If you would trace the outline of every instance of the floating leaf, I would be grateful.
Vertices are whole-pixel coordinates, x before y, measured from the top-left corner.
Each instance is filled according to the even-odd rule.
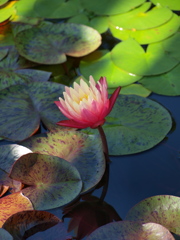
[[[54,24],[49,22],[44,22],[39,25],[25,30],[18,33],[15,38],[16,46],[20,54],[29,60],[40,63],[47,64],[56,64],[61,63],[66,61],[66,55],[77,57],[84,56],[98,48],[101,43],[101,37],[99,33],[95,30],[87,26],[71,23],[58,23]]]
[[[79,14],[73,17],[69,18],[67,22],[69,23],[73,23],[80,24],[89,25],[89,20],[87,16],[87,15],[84,14],[84,13],[80,13],[82,14]]]
[[[131,1],[121,0],[110,0],[112,1],[106,0],[102,0],[98,2],[96,1],[98,0],[90,0],[92,1],[86,0],[81,0],[82,6],[88,10],[94,12],[95,14],[102,15],[112,15],[126,12],[142,4],[146,0],[135,0]]]
[[[180,95],[180,83],[179,79],[180,71],[180,64],[178,65],[170,71],[164,74],[159,75],[155,76],[147,76],[140,80],[140,82],[143,86],[152,91],[158,94],[172,96],[176,96]]]
[[[83,187],[82,191],[84,192],[90,189],[96,185],[101,179],[104,173],[105,169],[105,163],[101,140],[98,136],[89,136],[81,132],[73,131],[63,131],[58,127],[55,131],[47,133],[47,136],[41,136],[43,137],[37,135],[32,137],[20,143],[30,149],[34,152],[39,152],[37,153],[52,155],[57,156],[66,160],[70,163],[77,168],[81,176],[83,183]]]
[[[69,17],[74,16],[83,11],[83,8],[81,7],[80,0],[70,0],[66,1],[62,0],[50,0],[52,1],[46,0],[37,0],[39,1],[35,1],[35,3],[33,7],[34,12],[38,17],[55,19],[56,18],[65,18]]]
[[[161,5],[169,8],[173,10],[178,10],[176,11],[180,10],[180,4],[179,0],[172,0],[174,1],[170,0],[152,0],[150,1],[156,5],[157,4],[161,4]]]
[[[150,95],[151,91],[150,91],[146,88],[144,87],[140,84],[132,84],[121,88],[121,94],[128,95],[137,95],[143,97],[148,97]],[[115,90],[115,88],[109,88],[108,91],[109,94],[112,94]]]
[[[169,71],[179,63],[179,61],[168,55],[166,51],[162,48],[161,44],[150,44],[145,52],[143,48],[133,39],[129,38],[129,39],[116,45],[111,52],[112,61],[113,61],[115,65],[124,70],[133,74],[140,75],[154,75],[163,73]]]
[[[8,48],[0,48],[0,62],[8,53]]]
[[[3,144],[5,145],[0,145],[1,158],[0,159],[0,168],[6,172],[9,173],[12,167],[12,166],[17,159],[23,155],[28,153],[32,152],[31,150],[23,146],[21,146],[17,144]]]
[[[122,40],[126,40],[131,37],[131,38],[135,39],[138,43],[143,44],[147,44],[161,41],[171,36],[178,31],[179,27],[179,19],[177,15],[175,14],[174,13],[172,17],[169,21],[162,25],[154,28],[144,30],[140,30],[132,29],[130,30],[121,28],[121,26],[116,26],[109,22],[109,27],[111,31],[113,36]]]
[[[157,6],[148,11],[147,11],[151,5],[151,3],[150,2],[146,2],[138,8],[136,8],[133,10],[126,13],[113,16],[112,15],[109,19],[112,24],[119,27],[119,28],[126,29],[141,30],[153,28],[157,27],[163,24],[164,24],[171,19],[172,15],[172,11],[165,7]]]
[[[0,135],[8,139],[20,141],[25,139],[32,135],[39,128],[40,120],[46,123],[46,122],[55,123],[65,118],[54,103],[61,96],[64,89],[64,86],[60,84],[49,82],[33,82],[25,86],[21,85],[15,85],[0,91],[0,103],[1,107],[0,114]]]
[[[31,210],[28,211],[24,211],[18,212],[7,219],[5,223],[4,223],[2,227],[10,233],[14,238],[14,239],[19,240],[28,238],[36,233],[40,231],[44,231],[52,227],[62,221],[57,217],[55,216],[51,213],[43,211]]]
[[[180,235],[180,228],[179,224],[180,220],[180,198],[175,196],[167,195],[157,195],[143,200],[130,209],[126,217],[126,220],[135,221],[140,221],[143,223],[151,222],[154,223],[158,223],[162,225],[168,229],[170,231],[179,235]]]
[[[143,77],[139,76],[131,73],[132,72],[124,71],[123,69],[116,65],[114,63],[111,59],[111,52],[109,52],[105,54],[102,53],[102,57],[100,52],[100,57],[94,61],[91,60],[89,56],[82,59],[80,63],[80,71],[83,76],[88,79],[88,78],[91,74],[97,80],[99,80],[102,75],[106,76],[109,89],[110,88],[115,88],[119,86],[125,86],[135,82]],[[113,57],[114,60],[114,54],[112,57]],[[119,54],[119,51],[115,51],[118,52]]]
[[[108,18],[103,16],[98,16],[93,18],[92,18],[89,25],[93,28],[97,30],[98,32],[102,34],[103,33],[107,31],[109,26],[108,25]]]
[[[1,198],[0,201],[1,206],[0,211],[0,217],[1,215],[0,222],[0,227],[2,227],[2,226],[7,219],[12,215],[20,211],[27,210],[33,210],[33,207],[30,201],[27,197],[22,194],[22,192],[17,192]]]
[[[10,23],[6,23],[8,24],[3,25],[5,24],[0,24],[0,46],[3,47],[12,46],[14,45],[14,41],[11,29],[11,27]]]
[[[9,232],[2,228],[0,228],[0,238],[4,240],[13,240],[13,238],[10,234]]]
[[[103,128],[107,137],[110,155],[122,155],[136,153],[147,150],[151,148],[163,140],[163,139],[170,130],[172,125],[172,120],[170,115],[168,111],[163,107],[159,104],[149,99],[143,98],[139,96],[131,95],[120,95],[117,100],[115,105],[112,111],[106,118],[106,122],[103,127]]]
[[[168,230],[164,227],[159,224],[154,223],[150,223],[142,224],[140,222],[126,221],[122,221],[120,222],[115,222],[107,224],[99,228],[92,233],[87,239],[88,240],[98,240],[100,239],[107,240],[111,239],[116,240],[142,240],[146,239],[151,240],[175,240],[174,238]]]
[[[79,194],[82,188],[82,183],[80,175],[77,169],[65,160],[55,156],[51,156],[43,154],[33,153],[29,153],[19,158],[14,164],[9,176],[13,179],[20,181],[28,187],[22,189],[22,193],[31,200],[35,209],[38,210],[43,210],[50,209],[65,205],[75,199]]]
[[[7,3],[9,0],[0,0],[0,6],[1,6]]]

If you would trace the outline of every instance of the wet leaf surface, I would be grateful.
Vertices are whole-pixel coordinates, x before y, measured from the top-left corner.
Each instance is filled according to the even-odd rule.
[[[10,173],[10,178],[19,181],[28,186],[21,190],[23,194],[30,199],[33,205],[36,210],[43,210],[50,209],[62,206],[70,202],[76,198],[79,194],[82,188],[82,183],[80,175],[77,169],[65,160],[58,157],[46,155],[35,153],[29,153],[19,158],[15,163]]]

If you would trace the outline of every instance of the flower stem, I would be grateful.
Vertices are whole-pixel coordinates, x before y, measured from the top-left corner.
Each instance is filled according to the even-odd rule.
[[[106,164],[106,169],[103,177],[104,179],[105,184],[103,186],[102,195],[101,193],[100,201],[102,201],[103,202],[106,195],[108,189],[109,179],[109,162],[110,164],[109,154],[107,141],[103,128],[100,126],[98,126],[98,130],[100,134],[102,142],[104,155],[105,156]]]

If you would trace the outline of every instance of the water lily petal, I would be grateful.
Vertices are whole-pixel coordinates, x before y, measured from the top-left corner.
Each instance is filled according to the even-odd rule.
[[[110,98],[109,101],[110,102],[109,106],[108,115],[110,113],[113,107],[118,96],[121,89],[121,87],[118,87],[113,93]]]
[[[81,129],[89,127],[88,126],[88,124],[83,124],[79,122],[72,120],[65,120],[57,122],[58,125],[68,127],[76,128]]]

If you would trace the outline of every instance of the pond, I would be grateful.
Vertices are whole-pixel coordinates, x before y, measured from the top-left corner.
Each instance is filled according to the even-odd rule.
[[[96,0],[58,0],[34,0],[30,1],[25,0],[15,1],[0,0],[0,167],[1,199],[0,238],[9,240],[16,239],[47,239],[59,240],[82,239],[93,240],[162,239],[166,240],[180,239],[180,184],[179,180],[180,164],[180,146],[179,142],[180,130],[180,96],[180,41],[179,22],[180,5],[179,0],[152,0],[112,1],[102,0],[98,5]],[[106,140],[109,148],[107,151]]]

